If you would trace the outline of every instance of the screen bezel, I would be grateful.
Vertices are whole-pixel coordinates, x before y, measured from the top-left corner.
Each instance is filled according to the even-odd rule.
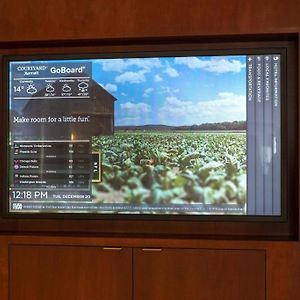
[[[8,111],[9,97],[8,88],[8,65],[10,61],[73,59],[112,58],[167,56],[202,55],[226,55],[281,54],[281,65],[282,72],[281,77],[281,146],[281,172],[282,216],[253,216],[245,215],[241,216],[235,215],[216,216],[212,215],[187,216],[153,215],[122,214],[60,213],[16,213],[8,211],[8,201],[4,201],[2,211],[2,219],[13,220],[19,219],[25,221],[46,219],[55,222],[62,219],[65,221],[69,220],[93,223],[105,222],[130,223],[140,222],[153,224],[162,223],[172,227],[172,223],[179,225],[185,223],[201,225],[205,223],[212,224],[222,227],[227,223],[251,225],[263,223],[266,228],[273,224],[288,228],[295,218],[293,214],[292,196],[297,192],[292,180],[288,180],[294,173],[291,168],[296,161],[295,152],[297,145],[295,138],[297,134],[295,108],[297,104],[295,98],[291,103],[285,100],[292,98],[287,78],[296,78],[292,71],[292,65],[296,61],[295,44],[289,41],[283,42],[252,42],[228,43],[204,44],[199,42],[190,44],[164,44],[138,45],[134,46],[128,45],[113,46],[100,54],[94,49],[77,47],[72,47],[72,53],[64,54],[64,48],[56,47],[50,53],[43,49],[30,49],[28,54],[9,53],[3,57],[3,89],[4,99],[2,139],[7,146],[2,147],[2,157],[7,157],[8,138],[7,133],[9,128]],[[7,161],[2,171],[2,179],[6,178],[1,198],[8,200]],[[192,234],[188,230],[185,234]],[[292,89],[292,94],[297,92]]]

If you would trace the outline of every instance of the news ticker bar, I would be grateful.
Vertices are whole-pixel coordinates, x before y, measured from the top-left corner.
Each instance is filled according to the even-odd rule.
[[[66,202],[53,202],[47,201],[43,202],[25,201],[16,202],[11,204],[11,210],[15,212],[22,209],[22,212],[33,212],[40,211],[49,212],[58,210],[62,212],[70,211],[74,212],[89,211],[97,211],[97,213],[104,213],[117,212],[121,213],[136,212],[157,212],[165,214],[180,213],[209,213],[222,213],[226,212],[236,214],[244,214],[244,205],[234,205],[230,204],[218,205],[196,204],[182,205],[154,205],[150,206],[146,205],[134,205],[117,203],[113,204],[95,203],[91,203],[84,201],[74,201],[70,200]]]

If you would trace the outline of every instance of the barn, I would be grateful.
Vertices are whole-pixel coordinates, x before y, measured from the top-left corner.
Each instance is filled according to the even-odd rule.
[[[50,122],[32,123],[21,126],[15,130],[24,138],[54,138],[77,139],[88,138],[92,136],[111,135],[114,133],[114,103],[117,99],[95,81],[91,79],[88,83],[89,91],[89,98],[81,99],[75,98],[53,98],[49,97],[45,98],[47,94],[46,88],[39,91],[29,100],[22,110],[22,115],[31,118],[47,118],[50,116],[54,121],[56,117],[56,122]],[[62,83],[58,81],[50,85],[52,90],[62,90]],[[77,88],[84,88],[83,84],[88,85],[83,83]]]

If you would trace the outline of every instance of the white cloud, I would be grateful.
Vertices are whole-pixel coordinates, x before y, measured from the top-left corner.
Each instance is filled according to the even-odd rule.
[[[215,122],[235,121],[246,120],[246,97],[242,95],[237,95],[233,93],[225,92],[218,94],[218,98],[213,100],[205,101],[199,101],[197,102],[181,100],[174,96],[167,97],[159,112],[159,117],[163,120],[170,121],[170,118],[174,124],[172,125],[188,125]]]
[[[225,99],[223,98],[227,99],[225,98],[230,98],[234,97],[234,94],[230,92],[221,92],[217,94],[220,96],[218,97]]]
[[[137,72],[133,72],[129,71],[117,76],[115,79],[116,82],[121,83],[129,82],[130,83],[138,83],[145,82],[145,73],[149,72],[146,70],[141,70]]]
[[[169,66],[169,68],[168,66],[164,72],[165,73],[169,75],[169,76],[174,78],[179,76],[179,74],[176,69],[173,68]]]
[[[121,111],[125,113],[127,116],[128,118],[128,115],[137,115],[151,112],[151,108],[150,105],[147,104],[142,102],[136,103],[131,102],[127,102],[123,104],[120,104]]]
[[[174,60],[175,64],[180,64],[185,65],[192,69],[203,68],[204,66],[204,60],[202,60],[196,57],[176,57]]]
[[[177,108],[176,109],[180,107],[180,108],[185,105],[189,105],[193,103],[190,101],[186,101],[180,100],[176,97],[174,96],[170,96],[166,98],[165,104],[172,106],[174,106],[171,110],[175,108]],[[166,109],[164,110],[168,111],[171,109],[169,107],[165,106],[164,105],[162,109]]]
[[[175,89],[174,88],[173,93],[177,93],[181,90],[178,89]]]
[[[127,68],[127,64],[125,60],[123,59],[100,59],[102,60],[98,60],[98,63],[102,65],[102,69],[105,71],[114,71],[121,72]]]
[[[124,72],[124,71],[133,66],[137,67],[138,68],[149,70],[153,68],[161,67],[161,63],[159,58],[132,58],[128,59],[101,59],[97,60],[97,63],[99,63],[104,71]]]
[[[149,70],[153,68],[157,68],[162,66],[159,58],[132,58],[127,60],[129,66],[133,66],[140,67],[140,68]]]
[[[156,82],[160,82],[163,81],[162,77],[160,75],[156,74],[154,77],[154,81]]]
[[[117,118],[116,121],[116,126],[133,125],[138,125],[140,123],[141,119],[140,117],[125,117],[123,118],[119,118],[121,119]]]
[[[118,88],[117,89],[117,85],[109,83],[105,84],[107,85],[102,85],[103,88],[109,92],[116,92]]]
[[[160,87],[163,93],[164,93],[170,96],[173,96],[174,92],[169,86],[167,86],[161,85]]]
[[[144,92],[143,96],[146,97],[148,97],[154,90],[154,88],[147,88]]]
[[[214,57],[210,59],[202,59],[195,57],[176,57],[174,61],[177,64],[185,65],[191,69],[201,69],[205,70],[209,72],[221,73],[232,72],[237,73],[241,71],[242,69],[246,67],[246,64],[242,64],[239,60],[233,59]]]

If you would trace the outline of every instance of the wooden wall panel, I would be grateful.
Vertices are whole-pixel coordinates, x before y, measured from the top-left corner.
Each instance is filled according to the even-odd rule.
[[[10,300],[50,300],[54,299],[69,300],[84,300],[88,299],[115,300],[132,300],[132,253],[131,249],[123,249],[95,247],[26,245],[13,245],[9,247],[9,290]]]
[[[55,0],[42,1],[38,0],[25,1],[17,0],[0,0],[0,42],[9,41],[88,39],[130,37],[192,36],[239,34],[280,33],[293,32],[300,33],[300,20],[299,16],[300,0],[250,0],[246,1],[236,0],[132,0],[114,1],[102,0],[87,0],[83,1]],[[300,242],[224,241],[168,240],[147,240],[80,238],[33,237],[26,235],[22,237],[8,236],[0,236],[0,299],[8,299],[8,245],[15,242],[30,243],[93,245],[102,244],[136,246],[151,246],[223,248],[254,249],[266,250],[267,258],[267,300],[291,300],[300,298]]]
[[[275,243],[268,249],[267,256],[267,299],[274,300],[286,300],[300,299],[300,243]]]
[[[56,0],[41,1],[37,0],[26,1],[16,0],[1,0],[0,5],[0,40],[37,40],[93,38],[120,37],[168,36],[185,35],[212,35],[246,33],[295,32],[299,31],[299,22],[300,0],[266,0],[262,1],[258,0],[241,1],[237,0],[157,0],[125,0],[121,1],[91,0],[82,1]]]
[[[136,249],[134,252],[134,292],[135,300],[180,300],[184,299],[195,300],[217,299],[230,300],[265,300],[265,251],[220,249],[218,250],[204,249],[147,249]]]
[[[8,282],[9,278],[8,273],[9,273],[8,266],[8,244],[6,243],[6,239],[2,237],[0,237],[0,299],[9,299],[8,296]]]
[[[98,247],[98,248],[107,246],[116,247],[158,248],[189,249],[230,249],[234,251],[239,250],[258,250],[266,254],[266,284],[267,300],[292,300],[300,298],[300,245],[296,242],[275,242],[253,241],[224,241],[173,239],[149,239],[127,238],[120,238],[112,237],[108,238],[92,237],[71,237],[41,236],[8,236],[0,236],[0,299],[8,300],[8,283],[9,285],[8,271],[9,267],[8,262],[8,249],[14,245],[41,245],[45,246],[49,245],[61,247],[62,246],[79,246]],[[89,254],[87,249],[85,255]]]

